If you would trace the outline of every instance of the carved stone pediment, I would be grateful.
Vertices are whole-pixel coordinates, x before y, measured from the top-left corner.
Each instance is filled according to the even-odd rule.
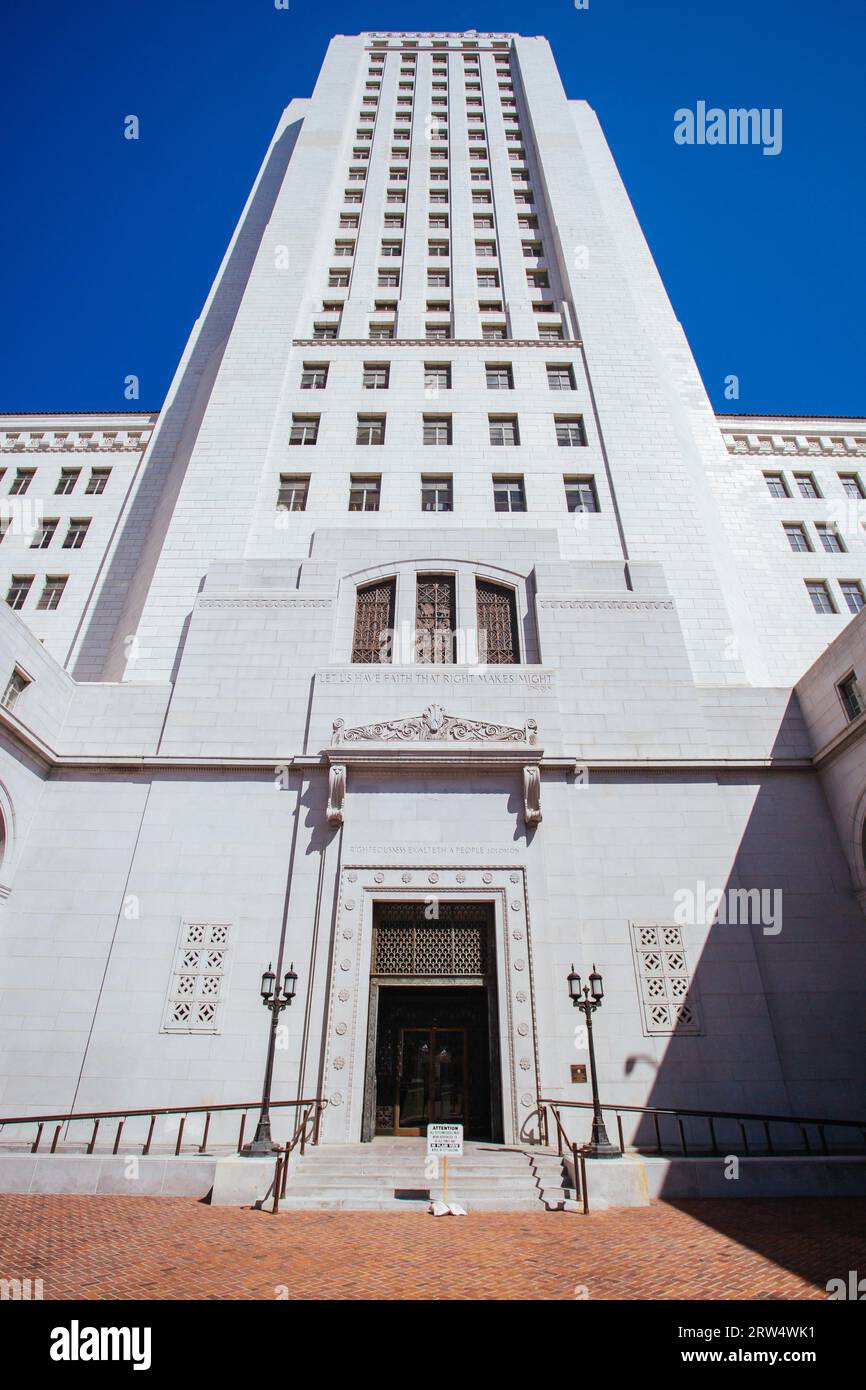
[[[434,703],[428,706],[419,716],[374,723],[349,729],[345,729],[343,719],[334,720],[332,746],[352,743],[379,742],[411,743],[416,742],[495,742],[535,744],[537,737],[537,723],[530,718],[521,729],[491,722],[454,716],[445,712],[440,705]]]

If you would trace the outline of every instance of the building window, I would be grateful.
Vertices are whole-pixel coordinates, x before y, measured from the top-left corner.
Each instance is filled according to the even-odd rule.
[[[450,445],[452,441],[452,423],[451,416],[424,416],[423,423],[423,444],[436,446],[443,445]]]
[[[523,477],[519,475],[494,475],[493,481],[494,493],[494,507],[497,512],[523,512],[527,511],[524,481]]]
[[[449,363],[424,363],[424,388],[427,393],[437,393],[441,390],[447,390],[451,388],[451,367]]]
[[[215,1033],[219,1030],[220,1013],[226,995],[230,925],[226,923],[188,922],[182,921],[164,1014],[162,1032]]]
[[[324,341],[335,340],[337,337],[337,326],[333,324],[317,322],[314,326],[312,335],[314,340],[319,341]]]
[[[13,575],[7,595],[7,603],[13,610],[18,610],[23,607],[34,581],[34,575]]]
[[[825,551],[829,553],[842,553],[846,550],[841,538],[835,527],[827,523],[816,523],[816,530]]]
[[[63,540],[62,549],[81,549],[90,525],[90,518],[72,518],[67,533]]]
[[[431,257],[447,257],[449,253],[449,245],[447,241],[430,241],[428,244],[428,255]]]
[[[482,323],[482,337],[484,341],[505,341],[506,337],[506,330],[503,324]]]
[[[833,614],[837,611],[826,581],[820,580],[805,580],[806,586],[814,611],[818,614]]]
[[[794,474],[796,484],[801,496],[808,499],[819,499],[821,495],[818,489],[814,476],[810,473]]]
[[[425,323],[425,340],[430,341],[449,341],[451,337],[451,333],[450,322],[446,324],[431,322]]]
[[[492,270],[480,270],[476,272],[477,284],[479,288],[499,288],[499,276],[498,271]]]
[[[385,389],[389,388],[390,370],[389,363],[364,363],[362,379],[362,385],[364,389]]]
[[[45,579],[44,587],[37,603],[37,609],[52,611],[58,607],[68,580],[68,576],[47,575]]]
[[[516,416],[489,416],[489,436],[490,444],[494,446],[517,446],[519,442],[518,420]]]
[[[334,253],[336,257],[351,257],[354,255],[355,245],[354,241],[338,241],[335,242]]]
[[[100,495],[104,492],[111,472],[111,468],[93,468],[85,489],[86,494],[93,494]]]
[[[9,678],[0,702],[5,709],[12,710],[20,696],[31,682],[22,670],[16,666]]]
[[[551,325],[539,325],[539,339],[546,341],[561,341],[564,336],[562,325],[558,323]]]
[[[319,423],[319,416],[309,416],[293,415],[289,441],[289,445],[316,445]]]
[[[44,518],[41,524],[36,531],[30,543],[30,548],[39,549],[44,549],[49,546],[56,532],[59,522],[59,518]]]
[[[428,270],[427,275],[427,283],[428,287],[443,288],[449,287],[450,281],[449,271],[445,270]]]
[[[398,270],[379,270],[377,280],[379,287],[399,287],[400,281],[400,275]]]
[[[452,475],[421,475],[421,503],[423,512],[453,512],[453,480]]]
[[[380,507],[381,475],[352,475],[350,481],[349,512],[379,511]]]
[[[770,494],[775,498],[787,498],[791,495],[784,477],[782,473],[765,473],[764,476]]]
[[[315,389],[326,389],[328,374],[328,364],[320,364],[304,363],[300,382],[301,388],[306,390]]]
[[[485,368],[487,389],[494,390],[509,390],[514,388],[513,373],[511,364],[488,363]]]
[[[858,474],[854,473],[838,474],[844,490],[847,497],[853,499],[862,499],[866,494]]]
[[[389,257],[398,258],[402,256],[402,242],[398,241],[383,241],[381,245],[381,253],[383,257],[387,258]]]
[[[387,579],[357,589],[354,633],[351,659],[353,663],[370,664],[390,663],[394,621],[395,579]]]
[[[559,447],[574,447],[586,445],[586,437],[582,417],[576,416],[572,417],[558,416],[555,420],[556,441]]]
[[[482,258],[491,258],[496,256],[496,245],[494,241],[475,241],[475,252],[477,257]]]
[[[425,664],[452,664],[455,658],[455,586],[453,577],[441,575],[418,575],[416,593],[415,660]]]
[[[277,509],[281,511],[289,511],[294,512],[306,510],[310,479],[309,475],[297,476],[281,474],[278,494]]]
[[[783,528],[788,540],[791,550],[797,552],[810,552],[812,548],[804,525],[800,523],[784,523]]]
[[[576,389],[573,368],[569,365],[562,365],[548,364],[546,369],[549,390],[558,391],[571,391]]]
[[[597,495],[594,480],[591,476],[565,476],[564,480],[567,508],[570,513],[583,512],[598,512],[599,508]]]
[[[355,441],[357,445],[383,445],[385,441],[385,416],[374,416],[358,415],[357,420]]]
[[[16,472],[9,491],[11,495],[21,495],[26,493],[35,474],[35,469],[19,469]]]
[[[866,703],[855,672],[851,671],[843,680],[838,682],[836,688],[849,723],[860,716],[866,708]]]
[[[850,612],[855,615],[862,610],[866,602],[862,584],[857,580],[840,580],[840,587],[843,597]]]
[[[369,338],[379,340],[392,340],[395,335],[395,328],[393,323],[379,322],[371,322],[369,326]]]
[[[489,664],[515,664],[519,662],[519,650],[516,606],[514,590],[479,579],[476,583],[476,598],[479,662]]]

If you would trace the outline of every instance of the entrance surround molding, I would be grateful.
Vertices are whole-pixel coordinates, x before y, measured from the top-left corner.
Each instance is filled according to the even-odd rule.
[[[359,1142],[361,1135],[367,1065],[373,912],[375,902],[487,902],[493,905],[503,1137],[505,1142],[538,1142],[538,1064],[531,942],[525,867],[515,864],[349,864],[342,869],[332,949],[322,1094],[329,1102],[323,1121],[323,1141],[334,1143]]]
[[[545,750],[537,745],[537,723],[530,717],[521,728],[452,715],[434,702],[418,715],[346,729],[343,718],[334,720],[331,746],[323,751],[329,767],[327,819],[334,827],[343,823],[349,768],[358,767],[387,774],[408,771],[472,770],[485,772],[513,770],[520,774],[525,824],[530,828],[541,823],[541,764]]]

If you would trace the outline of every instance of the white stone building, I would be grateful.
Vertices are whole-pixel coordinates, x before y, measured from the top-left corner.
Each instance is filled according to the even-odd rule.
[[[253,1100],[260,1087],[267,1027],[257,988],[267,962],[295,965],[300,981],[276,1064],[276,1096],[323,1095],[327,1142],[418,1130],[432,1116],[465,1120],[469,1135],[510,1140],[533,1134],[539,1096],[588,1100],[566,974],[599,965],[607,994],[596,1024],[602,1094],[621,1103],[844,1116],[864,1111],[866,748],[857,675],[866,676],[864,623],[866,419],[715,417],[592,110],[565,97],[547,41],[508,34],[368,34],[333,39],[312,97],[288,105],[159,415],[7,416],[0,420],[3,610],[0,614],[0,806],[5,834],[0,879],[0,1115]]]

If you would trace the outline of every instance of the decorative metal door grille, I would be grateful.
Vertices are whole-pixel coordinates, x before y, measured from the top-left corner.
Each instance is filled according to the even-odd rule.
[[[421,663],[434,664],[449,664],[454,662],[454,633],[455,599],[454,581],[452,577],[437,575],[420,575],[417,582],[416,623],[416,660]]]
[[[357,589],[355,623],[352,653],[352,663],[387,663],[391,661],[391,636],[394,624],[395,581],[391,579]]]
[[[188,1032],[218,1032],[219,1015],[225,992],[230,926],[223,923],[182,922],[179,940],[163,1022],[163,1031]]]
[[[645,1031],[649,1034],[696,1033],[700,1031],[700,1020],[687,965],[681,930],[678,926],[638,926],[632,925],[632,941]]]
[[[397,977],[440,977],[465,978],[486,976],[492,967],[491,914],[488,905],[477,903],[439,904],[439,917],[433,920],[426,919],[424,903],[377,904],[374,922],[373,975]]]
[[[479,638],[479,658],[482,663],[493,664],[516,664],[519,659],[515,597],[512,590],[479,580],[477,584],[477,618]]]

